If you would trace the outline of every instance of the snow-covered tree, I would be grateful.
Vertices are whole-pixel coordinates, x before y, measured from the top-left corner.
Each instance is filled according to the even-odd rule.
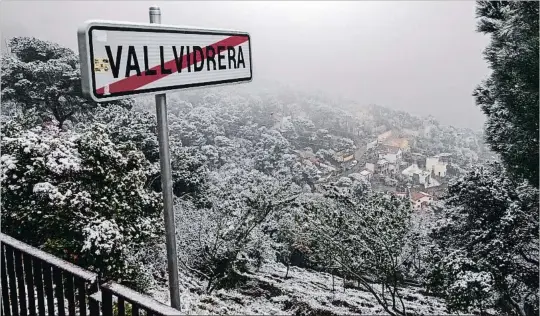
[[[2,56],[1,77],[1,96],[3,101],[12,101],[25,113],[33,108],[38,111],[41,120],[46,121],[54,120],[61,129],[67,120],[74,120],[87,113],[99,104],[82,96],[79,62],[79,56],[69,49],[54,43],[26,37],[17,37],[11,39],[9,43],[11,54]],[[132,105],[131,101],[119,101],[114,103],[127,107]]]
[[[476,311],[484,312],[491,308],[506,315],[537,315],[539,306],[538,288],[539,262],[539,247],[538,190],[523,181],[511,177],[500,164],[495,163],[484,168],[478,167],[448,187],[448,195],[440,222],[433,233],[436,243],[432,253],[432,269],[430,276],[432,289],[445,297],[451,311]]]
[[[14,122],[3,127],[2,140],[2,155],[0,159],[1,174],[2,214],[2,230],[9,235],[98,273],[106,278],[110,278],[138,287],[138,266],[129,262],[128,257],[136,248],[150,245],[162,227],[160,214],[161,204],[160,194],[148,190],[145,186],[150,167],[143,154],[130,143],[112,143],[103,125],[93,125],[81,134],[68,131],[62,132],[55,127],[24,130]]]
[[[198,209],[185,203],[176,208],[178,232],[182,232],[182,238],[178,240],[183,251],[180,260],[184,267],[194,272],[208,281],[207,291],[226,286],[226,282],[234,282],[247,263],[244,259],[252,253],[247,245],[257,245],[255,238],[261,226],[275,210],[292,201],[296,196],[299,188],[295,189],[255,170],[249,172],[241,169],[231,168],[212,174],[209,190],[207,192],[211,207]]]
[[[302,203],[308,217],[304,222],[308,225],[311,236],[309,258],[318,269],[327,269],[344,277],[355,280],[378,301],[385,311],[391,315],[405,315],[407,307],[402,300],[400,289],[404,278],[406,257],[404,256],[411,209],[408,202],[388,195],[372,192],[366,183],[354,181],[346,186],[326,185],[324,197],[313,195],[313,199]]]
[[[140,112],[132,111],[118,105],[112,105],[105,108],[100,108],[93,112],[93,121],[103,125],[112,141],[118,143],[129,142],[135,145],[137,149],[143,152],[145,157],[152,166],[151,173],[148,177],[148,186],[159,192],[161,191],[161,186],[159,152],[159,147],[156,126],[156,120],[155,116],[147,112]],[[200,192],[203,188],[205,181],[206,169],[205,164],[207,159],[198,148],[181,146],[181,141],[177,134],[171,133],[170,140],[171,162],[173,177],[173,191],[176,196],[181,196],[185,194],[191,194]],[[85,124],[79,124],[78,129],[85,129]],[[173,121],[176,118],[172,116]]]
[[[474,92],[477,104],[487,116],[486,131],[487,141],[493,150],[501,155],[502,160],[509,171],[518,176],[529,180],[531,184],[538,188],[539,180],[539,166],[538,162],[539,152],[539,89],[538,85],[539,77],[539,2],[535,1],[479,1],[477,6],[478,32],[491,35],[491,42],[485,50],[484,55],[489,64],[492,71],[490,77],[481,84]]]

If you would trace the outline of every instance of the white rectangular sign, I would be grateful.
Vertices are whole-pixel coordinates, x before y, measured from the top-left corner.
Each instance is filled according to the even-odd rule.
[[[88,21],[78,31],[78,41],[81,66],[81,76],[83,93],[100,102],[132,97],[144,94],[155,94],[178,89],[252,81],[251,43],[249,34],[245,32],[188,28],[159,24],[100,21]]]

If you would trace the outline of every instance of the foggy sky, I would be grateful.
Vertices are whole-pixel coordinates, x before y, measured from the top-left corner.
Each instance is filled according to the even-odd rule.
[[[295,2],[199,1],[195,2],[179,1],[156,2],[138,1],[0,1],[0,28],[3,47],[5,39],[14,36],[31,36],[65,45],[77,51],[77,29],[85,20],[98,19],[137,22],[148,22],[148,7],[157,3],[162,9],[162,23],[167,24],[243,30],[251,33],[254,80],[269,79],[302,88],[350,98],[365,104],[377,104],[419,115],[432,115],[444,124],[479,129],[484,121],[484,116],[474,104],[471,91],[490,73],[481,54],[488,42],[488,38],[475,32],[474,1],[403,1]]]

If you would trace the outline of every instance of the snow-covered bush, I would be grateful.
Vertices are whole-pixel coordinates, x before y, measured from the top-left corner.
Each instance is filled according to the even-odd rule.
[[[372,294],[382,307],[389,313],[395,315],[405,315],[407,308],[402,299],[399,288],[404,283],[405,261],[403,254],[406,248],[406,239],[410,224],[411,207],[409,203],[389,195],[369,191],[364,184],[353,184],[348,188],[326,185],[326,207],[309,206],[310,217],[308,221],[312,234],[316,239],[313,259],[317,260],[320,268],[328,268],[349,279],[355,280],[365,289]],[[379,284],[374,287],[373,283]]]
[[[117,104],[96,110],[93,114],[93,120],[97,123],[103,124],[111,140],[116,143],[124,143],[129,142],[142,152],[151,165],[147,179],[147,185],[157,192],[161,192],[161,186],[159,152],[159,147],[156,126],[156,117],[148,112],[138,112],[129,110]],[[170,141],[171,163],[173,178],[173,192],[177,197],[186,194],[196,194],[202,190],[205,182],[206,168],[204,164],[212,158],[203,156],[206,151],[195,147],[183,147],[177,134],[171,133]],[[80,123],[79,128],[84,130],[85,126]]]
[[[194,205],[184,201],[177,205],[175,212],[177,216],[177,229],[179,233],[178,243],[181,250],[180,261],[185,268],[196,273],[208,281],[207,291],[211,292],[215,288],[223,287],[235,282],[242,271],[246,271],[252,254],[256,260],[264,260],[263,246],[258,252],[249,247],[260,247],[263,242],[256,239],[265,237],[259,230],[262,225],[276,209],[294,200],[295,192],[299,192],[299,188],[293,188],[255,170],[250,172],[235,168],[212,173],[209,190],[207,191],[210,207],[197,209]]]
[[[538,242],[539,244],[538,190],[523,180],[517,180],[497,162],[484,167],[477,167],[464,176],[450,184],[441,217],[432,234],[435,242],[432,250],[429,277],[431,290],[446,298],[450,311],[463,311],[468,312],[493,308],[503,314],[514,315],[533,315],[538,313],[539,303],[538,289],[539,261]]]
[[[1,216],[3,232],[96,272],[107,278],[116,279],[128,284],[136,285],[136,267],[128,264],[126,259],[133,250],[150,242],[161,232],[160,204],[161,200],[159,194],[148,190],[145,186],[149,165],[143,154],[130,143],[116,144],[111,141],[102,125],[93,125],[81,134],[60,131],[55,127],[25,130],[13,123],[4,125],[2,139],[1,174],[2,212]]]

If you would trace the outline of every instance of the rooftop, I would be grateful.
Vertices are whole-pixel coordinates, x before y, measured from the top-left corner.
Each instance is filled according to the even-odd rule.
[[[419,168],[417,164],[413,164],[403,170],[402,173],[404,175],[408,175],[410,176],[414,174],[420,174],[422,173],[422,169]]]
[[[408,140],[404,138],[389,138],[391,139],[387,139],[382,143],[385,145],[391,146],[393,147],[404,148],[408,146]]]
[[[411,197],[412,195],[411,199],[414,201],[416,201],[424,197],[432,197],[431,195],[424,192],[412,192]]]
[[[398,152],[401,148],[399,147],[387,145],[382,145],[379,150],[379,153],[394,154],[398,153]]]

